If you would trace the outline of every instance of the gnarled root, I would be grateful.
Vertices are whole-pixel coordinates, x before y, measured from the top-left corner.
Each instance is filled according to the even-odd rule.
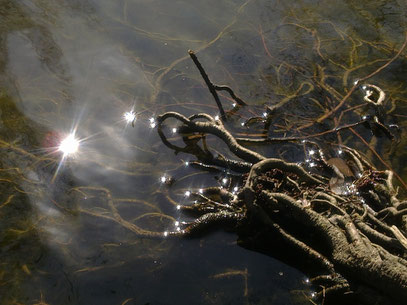
[[[353,179],[351,192],[335,193],[329,185],[329,179],[323,169],[327,167],[325,160],[321,159],[319,163],[326,166],[310,172],[301,164],[287,162],[278,158],[268,158],[239,144],[230,132],[226,130],[222,123],[205,114],[196,115],[188,118],[176,112],[168,112],[158,117],[160,137],[171,147],[162,130],[164,122],[171,117],[183,123],[182,132],[190,135],[199,134],[211,134],[224,141],[234,155],[243,160],[233,160],[224,158],[219,162],[207,152],[197,156],[200,162],[214,164],[220,168],[229,168],[230,164],[241,164],[237,171],[241,174],[240,189],[231,191],[227,188],[209,188],[194,194],[196,203],[181,208],[186,211],[193,212],[199,217],[194,222],[185,224],[181,231],[170,233],[179,236],[192,236],[214,226],[222,226],[239,234],[241,242],[247,246],[263,250],[267,248],[269,253],[276,252],[275,245],[276,239],[296,253],[296,258],[304,264],[292,263],[311,274],[323,273],[324,277],[316,276],[313,280],[321,289],[318,295],[326,301],[330,301],[330,295],[352,295],[362,302],[369,299],[365,291],[376,294],[382,304],[389,300],[401,303],[407,298],[407,246],[405,217],[407,204],[398,200],[392,182],[392,171],[379,172],[356,151],[344,146],[345,156],[356,165],[360,177]],[[204,160],[198,157],[205,155]]]

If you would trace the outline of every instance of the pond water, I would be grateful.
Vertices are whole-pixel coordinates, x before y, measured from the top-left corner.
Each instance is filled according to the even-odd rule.
[[[242,109],[234,121],[238,125],[253,114],[261,115],[264,108],[285,100],[284,108],[293,115],[271,128],[278,136],[287,136],[334,106],[357,79],[369,74],[394,56],[402,45],[407,27],[406,1],[348,1],[134,0],[0,0],[0,304],[166,304],[310,304],[312,289],[305,284],[306,275],[271,257],[239,247],[234,234],[217,232],[195,239],[150,239],[142,236],[145,231],[162,232],[175,230],[175,222],[189,219],[177,210],[176,204],[189,204],[185,191],[221,183],[214,176],[185,166],[193,157],[186,154],[175,154],[160,141],[153,118],[167,111],[177,111],[186,115],[201,112],[217,115],[218,110],[186,50],[194,49],[213,82],[228,85],[249,104],[248,109]],[[341,140],[366,152],[379,168],[392,167],[401,178],[407,176],[403,162],[406,158],[405,124],[407,53],[403,52],[398,58],[370,81],[380,86],[387,94],[386,106],[389,123],[397,123],[402,131],[396,146],[384,138],[377,139],[368,128],[357,130],[382,157],[382,161],[353,134],[343,133]],[[79,141],[78,152],[68,155],[58,150],[61,140],[72,133]],[[341,113],[311,131],[325,130],[333,122],[349,123],[357,115],[364,113],[352,111]],[[162,183],[162,176],[175,178],[176,182],[170,187]],[[138,114],[133,122],[127,122],[123,115],[129,112]],[[350,103],[358,104],[364,95],[357,91]],[[285,151],[287,157],[298,161],[303,156]],[[232,101],[224,96],[225,109],[232,109]]]

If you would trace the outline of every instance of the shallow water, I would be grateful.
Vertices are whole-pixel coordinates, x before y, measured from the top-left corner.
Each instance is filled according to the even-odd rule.
[[[0,1],[0,304],[299,304],[308,304],[313,289],[304,284],[304,274],[270,257],[238,247],[235,235],[221,232],[190,240],[153,240],[141,237],[127,225],[136,224],[140,229],[158,232],[175,230],[174,221],[189,219],[177,211],[176,204],[188,203],[185,191],[219,183],[214,177],[185,166],[184,162],[194,158],[185,154],[176,155],[163,145],[150,119],[166,111],[178,111],[186,115],[203,111],[217,116],[218,110],[187,53],[188,48],[195,50],[213,81],[231,86],[252,108],[241,110],[235,120],[238,125],[252,114],[262,115],[261,105],[272,105],[287,99],[286,109],[293,113],[291,130],[276,125],[272,131],[281,137],[322,113],[321,108],[335,105],[335,101],[324,100],[324,95],[339,96],[356,80],[370,73],[395,54],[402,44],[407,23],[407,8],[404,1],[170,1],[124,0],[118,1],[62,0]],[[388,120],[405,128],[406,56],[406,52],[372,80],[387,92]],[[407,177],[405,136],[396,146],[383,137],[378,142],[367,128],[359,131],[401,177]],[[73,156],[64,157],[57,151],[60,140],[72,131],[80,141],[79,151]],[[369,153],[363,143],[356,142],[351,134],[343,133],[343,141]],[[124,120],[123,114],[130,110],[139,113],[133,125]],[[169,188],[159,181],[163,175],[173,176],[177,182]],[[286,150],[284,156],[297,161],[303,156]],[[363,96],[359,91],[350,102],[357,104]],[[350,122],[355,117],[343,115],[342,122]],[[232,109],[231,101],[224,98],[225,108]],[[385,168],[371,152],[373,162]],[[267,153],[272,154],[280,150],[271,148]],[[116,211],[124,222],[117,221]]]

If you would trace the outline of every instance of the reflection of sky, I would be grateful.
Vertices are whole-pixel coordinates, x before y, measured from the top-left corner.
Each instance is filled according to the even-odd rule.
[[[130,171],[126,164],[139,159],[140,152],[134,145],[148,149],[149,142],[157,138],[155,132],[150,129],[148,119],[154,113],[154,109],[137,122],[135,130],[123,120],[123,114],[133,108],[136,112],[152,106],[147,102],[153,90],[151,85],[158,77],[160,68],[167,68],[173,60],[185,56],[187,48],[199,48],[215,39],[220,31],[224,31],[218,47],[209,44],[206,50],[199,55],[213,78],[224,72],[220,79],[230,81],[236,86],[233,72],[246,72],[248,62],[252,69],[260,62],[255,58],[260,58],[267,63],[260,37],[255,33],[260,29],[251,21],[257,18],[264,24],[280,23],[289,9],[306,10],[305,4],[298,2],[284,5],[273,3],[266,10],[263,2],[240,2],[220,1],[215,5],[205,1],[103,1],[44,1],[40,2],[22,1],[27,7],[23,9],[35,22],[33,26],[9,33],[7,38],[8,70],[16,80],[19,95],[18,108],[29,118],[52,130],[68,134],[75,127],[76,136],[82,140],[80,150],[71,166],[73,175],[82,182],[109,181],[109,186],[122,190],[135,178],[118,174],[119,170]],[[305,37],[312,50],[313,39],[309,33],[299,31],[291,26],[279,27],[271,38],[276,39],[288,37],[294,32]],[[336,16],[337,27],[342,30],[349,26],[349,13]],[[161,89],[175,89],[169,93],[176,95],[180,92],[194,89],[180,87],[178,82],[172,87],[165,87]],[[171,72],[183,74],[191,64],[184,61]],[[270,44],[270,51],[277,57],[279,44]],[[332,8],[323,7],[327,17],[331,17]],[[166,81],[170,83],[178,78],[171,74]],[[282,53],[290,59],[289,49],[284,49]],[[163,104],[171,102],[164,97]],[[271,91],[266,85],[262,90]],[[249,90],[241,90],[245,95]],[[349,8],[342,6],[344,12]],[[233,29],[228,26],[236,24]],[[327,26],[322,22],[320,27]]]
[[[8,69],[15,79],[19,92],[18,108],[27,117],[52,130],[65,134],[76,130],[75,135],[78,139],[83,139],[75,156],[64,156],[64,161],[69,163],[70,173],[76,178],[77,184],[83,185],[103,183],[118,192],[132,185],[141,185],[134,182],[134,177],[122,174],[118,171],[132,171],[126,168],[126,164],[137,160],[137,150],[131,147],[136,143],[149,146],[145,138],[141,143],[135,136],[134,129],[123,120],[123,113],[139,106],[135,97],[130,94],[125,95],[117,94],[122,84],[129,85],[133,83],[137,90],[145,90],[146,84],[141,70],[122,54],[119,46],[83,20],[60,12],[56,26],[46,28],[52,34],[45,38],[52,47],[60,49],[61,57],[56,59],[61,69],[53,70],[52,60],[45,60],[39,52],[37,43],[46,43],[40,39],[36,40],[30,33],[31,29],[27,29],[22,33],[12,33],[8,35],[7,43],[8,53]],[[58,209],[52,206],[53,194],[58,192],[53,184],[48,184],[46,192],[50,194],[44,197],[33,194],[30,201],[39,214],[54,220],[43,224],[43,230],[49,235],[51,248],[57,246],[59,242],[66,242],[69,236],[74,230],[70,225],[62,230],[57,224],[63,217]],[[75,35],[74,41],[65,35]],[[33,172],[26,172],[28,176],[37,175]],[[138,190],[133,188],[132,193],[137,194]],[[146,132],[153,132],[149,128]],[[139,192],[146,192],[144,188]]]
[[[41,180],[41,192],[31,192],[31,186],[24,183],[20,186],[28,193],[31,204],[35,211],[34,221],[42,219],[38,224],[43,242],[59,253],[68,266],[71,262],[70,255],[79,255],[78,265],[86,263],[85,257],[93,255],[99,251],[100,243],[121,240],[123,234],[113,222],[106,225],[98,219],[68,217],[55,204],[62,204],[55,198],[67,199],[72,207],[76,204],[85,209],[99,212],[106,208],[104,192],[89,192],[89,200],[77,193],[64,194],[70,187],[86,185],[102,186],[110,189],[115,197],[123,198],[146,199],[154,205],[159,204],[151,194],[160,186],[160,177],[166,170],[156,157],[157,145],[160,141],[150,119],[156,115],[156,106],[152,107],[148,103],[153,90],[151,83],[157,75],[149,74],[170,63],[176,58],[185,56],[187,48],[197,45],[197,42],[183,42],[182,38],[172,41],[173,37],[196,37],[203,41],[211,38],[219,25],[212,20],[198,18],[200,11],[192,7],[185,9],[193,15],[173,21],[179,10],[166,2],[155,13],[149,5],[142,5],[136,10],[129,10],[127,20],[137,27],[142,26],[153,32],[160,32],[165,34],[151,37],[134,29],[128,22],[117,22],[122,16],[115,1],[98,2],[100,20],[91,20],[79,12],[72,13],[61,7],[47,11],[49,19],[40,17],[42,8],[36,7],[30,15],[38,24],[18,32],[12,32],[7,35],[8,72],[14,78],[18,91],[17,107],[25,116],[50,130],[62,134],[61,139],[72,131],[80,141],[78,152],[72,155],[50,155],[64,161],[57,173],[62,181],[57,178],[50,183],[52,175],[43,174],[51,167],[31,169],[23,174]],[[137,119],[134,127],[123,119],[123,114],[132,110],[136,112],[144,111]],[[127,207],[124,217],[130,219],[140,216],[143,207],[135,206],[134,210]],[[177,158],[168,149],[160,149],[165,161]],[[38,151],[36,147],[33,153],[46,154],[48,150]],[[84,225],[86,231],[85,238],[80,238]],[[140,63],[139,53],[148,59]],[[166,202],[166,210],[176,209]],[[67,175],[73,183],[64,183]],[[152,13],[162,18],[150,19]],[[139,249],[140,253],[152,251],[148,249]],[[61,245],[66,245],[69,250],[69,255]],[[221,23],[230,22],[226,17]],[[112,4],[116,9],[106,8]],[[36,4],[30,3],[30,7],[34,8]],[[168,230],[174,230],[172,223]],[[97,231],[102,226],[103,233]]]
[[[212,79],[230,85],[250,103],[269,102],[274,78],[266,85],[261,84],[262,73],[271,67],[269,62],[287,60],[291,63],[304,52],[312,52],[314,40],[311,35],[292,26],[276,27],[289,12],[308,18],[313,26],[315,20],[308,16],[309,12],[321,10],[327,19],[336,18],[338,28],[344,30],[355,25],[347,7],[340,1],[336,5],[313,7],[314,1],[301,2],[297,1],[248,1],[246,7],[244,1],[110,1],[78,1],[63,0],[59,1],[19,1],[27,6],[24,10],[33,21],[32,25],[20,31],[12,31],[7,34],[7,68],[18,89],[19,99],[16,103],[20,111],[27,117],[52,131],[68,133],[75,129],[77,138],[82,140],[77,155],[67,159],[66,170],[74,181],[42,185],[46,194],[30,193],[32,205],[40,215],[45,215],[55,222],[40,222],[49,239],[48,244],[54,248],[73,240],[82,259],[101,251],[98,243],[116,241],[111,235],[122,236],[125,232],[93,220],[88,229],[89,239],[81,238],[69,221],[83,221],[82,217],[68,218],[51,201],[59,193],[56,186],[67,188],[77,185],[102,185],[109,188],[119,197],[139,198],[154,192],[162,178],[167,179],[163,161],[178,160],[185,156],[176,155],[160,145],[156,131],[150,128],[149,118],[168,108],[158,108],[165,104],[191,102],[199,104],[214,106],[207,91],[186,55],[186,50],[207,47],[199,55]],[[199,265],[188,259],[187,255],[195,255],[199,247],[195,244],[187,253],[186,246],[177,252],[182,257],[177,266],[183,268],[182,260],[187,261],[187,265],[202,272]],[[135,128],[123,119],[123,114],[131,110],[145,112],[136,119]],[[284,40],[293,37],[293,33],[304,39],[304,50],[298,50],[296,45],[285,45]],[[264,28],[270,52],[278,59],[267,58],[259,32],[261,24]],[[30,170],[24,173],[30,179],[38,183],[46,175]],[[163,85],[159,89],[163,93],[153,106],[151,100],[154,85]],[[90,197],[78,204],[98,205],[101,211],[105,202]],[[161,84],[154,83],[167,68],[169,73]],[[203,178],[197,175],[194,184],[198,188],[203,187]],[[129,250],[143,252],[150,251],[138,245]],[[133,175],[135,166],[142,167],[140,176]],[[183,57],[188,59],[171,66],[172,61]],[[151,195],[148,201],[156,205],[159,199]],[[253,257],[242,250],[245,261]],[[322,23],[320,27],[333,31],[332,27]],[[188,182],[184,181],[185,192],[190,192]],[[163,278],[171,278],[180,271],[173,269],[174,274]],[[164,284],[156,283],[156,287],[166,289]],[[387,34],[385,25],[378,32]],[[198,108],[194,106],[185,110],[193,112]],[[128,218],[136,216],[128,209]],[[282,282],[279,275],[273,283]],[[338,15],[338,5],[344,12]],[[397,23],[403,18],[391,18]],[[183,290],[180,283],[175,289]],[[219,259],[214,250],[214,260]],[[222,269],[226,263],[216,266]],[[188,196],[180,200],[187,202]],[[275,268],[271,262],[269,269]],[[133,280],[132,285],[140,285]],[[372,10],[378,14],[382,11]],[[216,112],[216,106],[211,111]]]
[[[56,60],[60,69],[53,69],[52,62],[42,60],[34,39],[21,33],[9,34],[7,44],[9,57],[8,68],[18,84],[19,95],[18,108],[29,118],[52,130],[66,134],[75,130],[75,137],[81,140],[78,151],[74,157],[66,156],[66,172],[74,177],[74,185],[101,185],[110,189],[116,196],[140,199],[160,186],[160,178],[166,170],[154,154],[147,151],[157,151],[157,146],[150,147],[159,141],[156,131],[151,128],[154,122],[155,107],[150,111],[147,99],[153,92],[148,80],[153,81],[155,77],[146,76],[137,63],[139,59],[128,51],[133,49],[146,56],[147,70],[153,71],[170,64],[172,60],[186,55],[186,50],[216,37],[219,27],[231,22],[229,17],[236,12],[221,4],[216,8],[198,3],[184,7],[185,14],[179,14],[180,6],[166,0],[153,10],[149,1],[141,1],[136,5],[129,5],[123,23],[116,20],[122,18],[123,10],[120,1],[104,1],[102,5],[98,2],[102,17],[111,17],[109,32],[105,33],[97,22],[90,22],[78,13],[69,14],[59,7],[55,25],[46,27],[55,44],[50,46],[58,48],[62,56]],[[51,248],[57,250],[64,260],[64,268],[96,264],[106,260],[110,264],[114,264],[115,256],[107,252],[106,244],[128,239],[133,243],[135,238],[129,237],[112,223],[105,224],[97,219],[86,220],[86,233],[78,230],[77,222],[85,221],[83,217],[68,217],[58,208],[54,206],[53,197],[58,196],[59,188],[70,188],[59,180],[54,184],[47,184],[43,188],[46,195],[30,194],[31,203],[39,215],[50,219],[39,224],[43,233],[43,241]],[[133,290],[143,286],[145,291],[166,290],[166,298],[180,301],[178,295],[182,295],[185,303],[190,303],[192,296],[200,294],[200,286],[193,283],[188,288],[195,290],[194,294],[184,291],[184,285],[192,278],[180,274],[181,267],[196,271],[202,279],[211,275],[201,263],[183,258],[164,272],[163,279],[176,280],[176,284],[144,279],[144,267],[156,268],[157,261],[154,257],[139,265],[132,260],[135,252],[139,255],[153,252],[148,245],[144,248],[138,245],[130,249],[117,261],[128,260],[133,274],[128,275],[129,270],[113,270],[111,274],[84,275],[84,280],[75,286],[85,299],[89,296],[88,285],[90,290],[101,286],[108,289],[97,289],[95,297],[99,304],[111,295],[103,292],[125,286],[122,281],[130,282]],[[79,198],[78,205],[91,211],[106,211],[106,204],[101,193],[90,193],[89,197],[77,195],[67,199],[72,200]],[[145,112],[137,118],[134,129],[123,117],[124,113],[131,110]],[[181,250],[196,256],[197,244],[185,246],[173,255],[178,255]],[[241,249],[236,256],[236,261],[247,261],[251,254]],[[133,162],[145,167],[140,176],[132,176]],[[174,158],[173,153],[160,145],[165,161]],[[200,175],[195,180],[195,186],[200,188],[209,177]],[[126,220],[138,216],[138,206],[136,212],[126,209]],[[133,27],[143,27],[154,33],[152,38]],[[180,203],[188,203],[188,196],[182,196]],[[24,174],[37,178],[37,173],[31,171]],[[118,284],[105,283],[115,277]],[[202,14],[203,9],[210,10],[210,14]],[[68,245],[68,254],[61,245]],[[176,127],[172,127],[169,132],[176,133]],[[195,41],[183,42],[184,37]],[[188,188],[188,181],[184,181],[183,187]],[[183,68],[187,69],[190,63],[184,63]],[[175,230],[174,223],[167,230]],[[215,251],[204,255],[217,255]],[[183,39],[171,40],[177,36]],[[225,247],[231,250],[229,242]],[[118,303],[116,299],[108,304]],[[171,210],[167,201],[167,211]],[[184,217],[177,213],[181,221]],[[275,282],[281,281],[278,275]],[[155,200],[150,203],[159,205]],[[60,172],[63,177],[64,168]]]
[[[148,148],[149,135],[154,134],[146,117],[147,124],[138,124],[136,132],[123,121],[123,113],[132,109],[138,110],[138,101],[137,96],[140,92],[144,100],[141,107],[145,107],[145,97],[152,93],[145,74],[134,61],[135,57],[122,49],[133,42],[139,43],[138,50],[141,54],[152,53],[150,60],[156,54],[156,62],[173,60],[163,56],[168,52],[169,57],[174,57],[173,51],[175,45],[164,47],[175,39],[177,48],[184,54],[190,43],[194,44],[201,39],[206,40],[214,34],[220,20],[229,21],[225,17],[233,11],[220,14],[218,10],[204,5],[205,9],[211,9],[210,18],[201,16],[201,6],[184,6],[185,14],[179,15],[180,6],[165,2],[158,6],[152,6],[146,2],[127,3],[125,11],[122,2],[100,1],[94,7],[88,2],[71,9],[79,10],[72,13],[54,3],[44,6],[39,6],[27,0],[25,11],[31,11],[31,16],[38,24],[39,31],[35,27],[25,29],[20,33],[12,33],[8,35],[7,43],[8,53],[8,69],[15,79],[19,92],[18,108],[29,118],[52,130],[65,134],[75,129],[75,136],[84,139],[71,167],[75,168],[72,174],[85,183],[97,180],[103,181],[108,180],[122,190],[128,178],[124,175],[115,175],[114,169],[126,170],[125,162],[137,161],[137,150],[133,146]],[[198,37],[196,42],[183,42],[188,38]],[[47,53],[46,47],[56,49]],[[90,161],[100,166],[88,165]],[[45,10],[47,17],[40,17]],[[139,31],[142,26],[146,31]],[[47,22],[56,23],[51,26]],[[149,117],[155,113],[147,113]]]
[[[71,26],[70,20],[60,18],[59,22],[63,24],[64,30],[69,32],[69,27],[72,27],[71,31],[79,31],[84,34],[73,41],[62,39],[57,30],[53,36],[63,55],[61,60],[66,68],[65,72],[69,82],[62,81],[53,75],[49,70],[40,60],[36,51],[30,41],[22,36],[12,35],[8,36],[9,69],[19,84],[20,101],[18,106],[26,116],[52,129],[67,132],[76,124],[78,125],[78,136],[82,138],[89,137],[98,144],[98,150],[103,150],[103,143],[109,147],[110,154],[112,148],[117,148],[122,156],[133,157],[132,153],[125,148],[130,146],[123,134],[123,125],[118,124],[122,119],[123,113],[133,107],[136,101],[130,97],[126,101],[119,100],[115,92],[119,83],[136,83],[142,85],[143,76],[140,70],[121,54],[118,46],[111,43],[101,35],[84,24],[75,23]],[[66,101],[59,100],[56,92],[67,91],[70,99]],[[50,106],[61,112],[45,116]],[[102,136],[91,137],[96,134],[100,132]],[[54,97],[54,102],[49,101]],[[114,141],[114,145],[108,144]]]

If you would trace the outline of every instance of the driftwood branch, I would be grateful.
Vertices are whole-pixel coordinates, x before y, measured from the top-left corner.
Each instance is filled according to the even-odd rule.
[[[199,169],[216,172],[235,171],[235,185],[226,185],[216,188],[211,187],[192,194],[194,203],[179,208],[185,212],[191,213],[197,217],[195,221],[183,224],[179,231],[166,232],[166,236],[194,236],[202,234],[209,229],[222,227],[236,232],[242,245],[281,257],[281,252],[295,251],[295,261],[290,262],[313,276],[311,282],[321,288],[317,295],[326,303],[334,303],[339,295],[346,303],[349,298],[368,305],[373,297],[380,304],[402,304],[407,298],[407,203],[398,199],[397,189],[393,185],[393,170],[379,171],[359,151],[342,144],[336,144],[340,149],[342,163],[335,163],[325,158],[325,153],[318,143],[310,140],[332,133],[348,130],[355,133],[355,128],[363,124],[385,124],[379,119],[363,118],[358,122],[311,134],[295,137],[249,139],[237,137],[224,126],[222,122],[202,113],[188,117],[176,112],[167,112],[157,117],[158,131],[165,145],[172,149],[195,155],[198,160],[189,162]],[[269,157],[243,145],[245,144],[291,143],[294,147],[303,148],[310,161],[296,163],[287,161],[280,157]],[[220,89],[227,91],[238,104],[245,105],[229,87],[214,85],[209,79],[193,51],[188,51],[218,105],[223,122],[226,118],[217,93]],[[376,108],[382,107],[386,95],[380,87],[368,84],[364,89],[369,90],[364,97],[366,104]],[[173,144],[165,134],[167,120],[176,120],[182,125],[178,130],[186,146],[180,147]],[[207,137],[216,137],[225,143],[233,157],[215,156],[209,152]],[[338,110],[360,84],[353,86],[335,108],[316,120],[320,122]],[[366,80],[381,71],[399,56],[406,46],[406,41],[397,54],[383,66],[361,80]]]
[[[198,69],[207,86],[215,101],[217,105],[221,115],[222,120],[226,122],[226,115],[219,97],[217,93],[217,91],[224,91],[228,92],[234,101],[239,105],[243,106],[247,105],[242,99],[237,96],[231,88],[225,85],[217,85],[212,83],[207,74],[205,70],[199,61],[194,51],[190,50],[188,52],[195,65]]]

